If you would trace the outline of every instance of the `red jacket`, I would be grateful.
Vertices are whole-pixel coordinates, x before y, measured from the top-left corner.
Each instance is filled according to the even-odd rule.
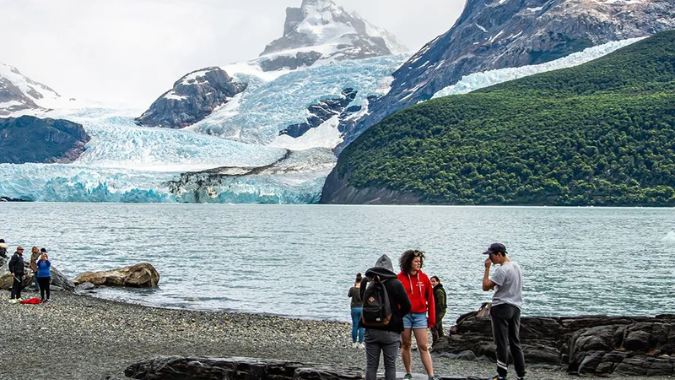
[[[433,291],[433,287],[430,282],[429,277],[420,270],[416,275],[411,275],[407,273],[400,272],[397,276],[402,283],[405,289],[411,304],[411,313],[427,313],[428,319],[428,327],[434,327],[436,320],[435,303]]]

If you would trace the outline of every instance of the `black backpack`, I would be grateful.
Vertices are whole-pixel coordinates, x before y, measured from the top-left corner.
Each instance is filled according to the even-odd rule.
[[[379,327],[388,325],[392,317],[392,308],[388,293],[384,284],[385,281],[381,281],[379,277],[377,277],[368,282],[364,293],[363,302],[363,308],[361,320],[362,324],[367,327]]]
[[[7,254],[7,249],[3,247],[0,247],[0,257],[7,257],[6,252]]]

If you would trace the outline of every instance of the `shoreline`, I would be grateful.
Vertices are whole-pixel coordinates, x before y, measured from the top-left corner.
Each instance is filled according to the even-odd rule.
[[[257,314],[161,308],[104,299],[84,294],[73,294],[55,291],[52,302],[44,305],[19,305],[0,300],[0,317],[5,323],[4,339],[0,354],[0,379],[104,379],[107,375],[125,379],[124,371],[129,365],[158,356],[237,357],[290,360],[327,365],[337,368],[357,368],[363,370],[366,364],[363,350],[351,348],[351,324],[343,322],[314,320]],[[469,361],[446,358],[432,352],[435,372],[442,377],[457,376],[489,377],[495,374],[495,364],[482,361]],[[567,379],[578,378],[562,371],[528,366],[528,379]],[[417,353],[413,351],[413,373],[424,373]],[[641,378],[611,376],[615,379],[636,380]],[[649,377],[653,380],[673,379],[666,377]],[[397,371],[403,368],[399,357]],[[32,296],[33,292],[27,290],[25,296]]]

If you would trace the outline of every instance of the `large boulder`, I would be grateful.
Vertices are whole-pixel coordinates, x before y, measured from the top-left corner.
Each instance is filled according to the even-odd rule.
[[[548,317],[525,317],[521,319],[521,344],[528,364],[559,366],[574,374],[596,376],[607,376],[614,374],[649,376],[675,376],[675,315],[661,315],[654,317],[615,317],[599,315],[594,316],[564,317],[560,318]],[[434,344],[433,350],[449,357],[477,357],[484,356],[494,360],[495,354],[490,317],[480,318],[473,312],[462,315],[457,321],[456,331]],[[467,355],[468,351],[475,355]]]
[[[156,269],[149,263],[141,263],[136,265],[128,266],[123,268],[105,271],[91,271],[85,272],[76,277],[74,281],[77,284],[88,282],[98,286],[104,285],[107,286],[132,287],[142,288],[147,287],[154,287],[159,284],[160,276]]]

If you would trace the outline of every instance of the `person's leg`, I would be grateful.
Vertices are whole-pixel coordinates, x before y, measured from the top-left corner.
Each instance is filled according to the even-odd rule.
[[[33,272],[33,281],[35,289],[35,291],[39,291],[40,288],[39,283],[36,272]]]
[[[361,308],[358,308],[353,307],[351,308],[352,326],[352,331],[351,335],[353,343],[357,342],[357,339],[359,320],[361,313],[359,309]]]
[[[38,279],[38,283],[40,290],[40,298],[43,302],[45,299],[45,288],[43,285],[44,281],[43,278],[36,278]]]
[[[387,336],[382,345],[382,349],[384,358],[385,380],[396,380],[396,362],[398,355],[398,351],[400,343],[400,335],[394,332],[386,332]]]
[[[412,328],[404,328],[404,330],[401,334],[401,357],[405,370],[406,374],[411,373],[411,367],[412,335]]]
[[[508,324],[509,326],[508,333],[509,343],[516,373],[519,378],[524,378],[525,374],[525,363],[519,336],[520,322],[520,309],[514,306],[510,306],[511,310],[511,317]]]
[[[381,331],[373,329],[366,329],[365,336],[366,348],[365,346],[366,363],[365,380],[376,380],[377,376],[377,371],[379,364],[381,347],[380,338]]]
[[[436,326],[439,337],[443,337],[445,336],[443,327],[442,322],[445,315],[446,311],[442,311],[437,314],[435,328]]]
[[[435,323],[437,324],[430,328],[431,329],[432,337],[432,345],[435,345],[437,342],[439,338],[438,323]]]
[[[417,328],[413,329],[413,330],[417,344],[418,350],[420,354],[420,358],[428,376],[433,376],[434,374],[433,366],[431,357],[429,352],[428,341],[428,332],[426,327],[424,328]]]
[[[15,296],[18,300],[19,299],[21,298],[22,282],[21,280],[17,280],[15,277],[13,285],[14,285],[15,289],[14,290]],[[20,277],[19,277],[20,279],[22,278]]]
[[[50,300],[50,287],[51,277],[46,277],[45,284],[46,290],[46,294],[47,300]]]
[[[503,305],[499,305],[491,308],[491,314],[493,335],[496,346],[496,355],[498,376],[505,378],[507,374],[508,354],[508,324],[503,315],[505,310]]]
[[[364,336],[365,328],[359,328],[358,337],[359,344],[360,343],[364,343]]]

